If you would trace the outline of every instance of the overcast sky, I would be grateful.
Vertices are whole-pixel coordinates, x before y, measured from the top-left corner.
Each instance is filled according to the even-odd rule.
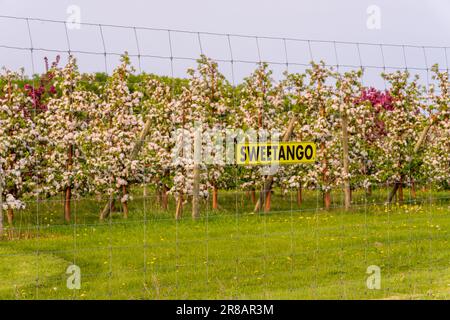
[[[228,0],[224,1],[202,0],[168,0],[160,1],[129,0],[125,1],[111,0],[0,0],[0,15],[61,20],[65,21],[79,17],[83,22],[224,33],[322,40],[450,47],[450,0],[339,0],[316,0],[312,1],[292,0]],[[7,47],[31,47],[25,21],[0,18],[0,66],[16,69],[22,66],[31,72],[30,51],[12,49]],[[328,64],[382,66],[383,62],[380,47],[361,45],[359,57],[356,45],[337,44],[338,60],[332,43],[313,43],[312,50],[314,60],[324,59]],[[266,60],[281,63],[272,65],[276,76],[285,70],[286,54],[283,41],[259,39],[257,45],[254,38],[231,37],[233,59],[248,61]],[[170,60],[154,58],[150,56],[171,56],[167,33],[138,29],[136,33],[141,54],[149,56],[133,62],[144,71],[170,75]],[[384,47],[384,64],[393,67],[423,68],[437,61],[444,68],[448,62],[443,48],[418,48]],[[68,51],[64,25],[31,21],[30,25],[34,48]],[[82,25],[80,29],[68,30],[71,50],[104,52],[98,27]],[[126,50],[133,54],[137,54],[136,38],[133,29],[121,29],[104,27],[103,31],[107,51],[120,53]],[[172,53],[175,57],[196,58],[200,52],[197,34],[171,33]],[[204,53],[216,59],[230,60],[230,51],[226,37],[201,35],[201,47]],[[302,70],[300,64],[310,62],[310,53],[306,42],[288,41],[286,47],[291,71]],[[77,57],[83,71],[105,71],[103,56],[79,53]],[[174,59],[174,75],[182,76],[186,68],[194,64],[192,60]],[[42,60],[44,56],[54,57],[56,52],[34,51],[35,72],[43,68]],[[233,67],[238,80],[255,66],[247,63],[235,63]],[[116,56],[108,55],[106,68],[110,71],[118,61]],[[229,78],[232,70],[230,63],[221,63],[222,70]],[[374,75],[382,70],[367,70],[367,79],[373,79]],[[426,71],[416,70],[421,75]]]

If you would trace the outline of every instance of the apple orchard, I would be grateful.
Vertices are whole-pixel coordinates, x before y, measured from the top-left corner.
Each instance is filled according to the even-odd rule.
[[[444,190],[450,188],[450,102],[448,72],[432,66],[429,86],[422,85],[419,78],[406,71],[379,74],[386,83],[386,90],[363,86],[363,70],[339,72],[323,63],[311,63],[304,73],[285,73],[283,79],[275,81],[268,64],[260,63],[241,83],[234,85],[221,73],[216,62],[204,56],[197,61],[197,68],[187,70],[187,79],[182,79],[135,73],[126,54],[111,75],[80,73],[75,57],[69,56],[65,65],[60,66],[59,56],[51,65],[46,59],[46,73],[29,79],[21,72],[3,70],[0,79],[0,203],[9,223],[14,224],[14,213],[25,208],[28,201],[58,197],[64,200],[64,219],[70,222],[73,199],[95,195],[104,198],[107,203],[98,209],[101,220],[109,215],[116,198],[125,217],[129,216],[128,203],[132,201],[131,190],[145,185],[158,195],[161,207],[167,209],[169,196],[176,200],[176,212],[167,213],[181,219],[186,203],[210,198],[213,209],[217,209],[221,191],[240,190],[249,194],[248,201],[256,202],[257,194],[261,193],[258,209],[270,210],[270,195],[274,189],[281,193],[294,191],[301,206],[302,190],[311,189],[321,191],[324,208],[330,208],[332,191],[341,190],[345,195],[345,208],[351,207],[351,194],[355,189],[369,192],[382,183],[391,188],[387,201],[403,201],[403,188],[408,187],[413,195],[417,181]],[[317,147],[317,157],[313,163],[281,165],[275,173],[268,173],[264,167],[230,163],[225,155],[231,147],[252,135],[258,140],[312,141]],[[209,161],[195,161],[192,152],[196,135],[202,135],[197,151],[208,157]],[[202,213],[192,211],[194,218]]]

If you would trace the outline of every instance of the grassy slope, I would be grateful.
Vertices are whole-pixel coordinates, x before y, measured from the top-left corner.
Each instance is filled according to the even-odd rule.
[[[159,212],[155,199],[135,199],[131,205],[131,218],[125,221],[117,214],[109,221],[98,223],[95,216],[102,204],[95,200],[74,202],[77,224],[64,225],[61,221],[62,204],[58,201],[30,203],[28,211],[17,216],[16,226],[23,239],[2,241],[0,247],[0,298],[42,298],[87,299],[110,298],[140,299],[187,298],[270,298],[276,299],[313,298],[350,299],[359,298],[450,298],[450,210],[447,192],[431,196],[444,198],[430,203],[430,194],[423,194],[424,204],[387,207],[370,203],[380,201],[385,195],[379,192],[365,205],[365,197],[355,193],[356,209],[346,214],[338,209],[326,212],[318,208],[317,194],[312,192],[306,194],[302,211],[298,210],[292,195],[285,198],[274,196],[273,208],[277,213],[249,215],[251,206],[242,194],[230,193],[220,197],[221,210],[213,213],[205,203],[202,220],[194,222],[187,218],[176,223],[168,213]],[[68,290],[66,286],[66,267],[73,263],[80,266],[82,274],[82,290]],[[368,290],[366,286],[366,268],[370,265],[381,266],[382,290]],[[335,205],[340,207],[341,199],[340,194],[335,199]],[[39,229],[35,226],[39,217]]]

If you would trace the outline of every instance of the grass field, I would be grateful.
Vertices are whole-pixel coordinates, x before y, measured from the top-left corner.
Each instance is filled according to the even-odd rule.
[[[299,209],[292,194],[285,197],[275,194],[271,213],[251,214],[251,203],[243,193],[220,193],[220,209],[212,212],[207,203],[203,204],[201,220],[193,221],[189,218],[189,207],[185,208],[185,218],[178,222],[173,219],[173,202],[168,212],[162,212],[153,197],[135,198],[130,205],[130,218],[126,220],[117,213],[102,223],[96,219],[103,202],[95,199],[83,199],[73,203],[74,223],[64,225],[62,217],[62,204],[59,199],[29,203],[28,209],[16,215],[14,235],[0,241],[0,299],[285,299],[450,299],[450,204],[448,192],[418,193],[418,199],[407,204],[387,206],[381,204],[386,192],[380,190],[368,198],[359,192],[354,194],[354,209],[348,213],[341,210],[342,196],[335,193],[334,210],[322,211],[318,192],[305,192],[305,201]],[[66,268],[73,263],[81,268],[81,290],[66,289]],[[371,264],[381,267],[381,290],[369,290],[366,285],[366,270]]]

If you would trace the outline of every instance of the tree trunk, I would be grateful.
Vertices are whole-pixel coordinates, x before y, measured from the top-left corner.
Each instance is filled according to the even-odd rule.
[[[329,210],[331,206],[331,193],[328,189],[327,191],[325,191],[323,196],[324,206],[326,210]]]
[[[303,198],[302,200],[302,188],[301,183],[297,190],[297,205],[300,206],[301,206]]]
[[[416,199],[416,193],[415,182],[414,178],[411,178],[411,195],[413,199]]]
[[[109,200],[108,201],[105,205],[103,209],[100,214],[100,220],[104,220],[110,213],[114,211],[115,206],[115,202],[114,195],[111,195]]]
[[[128,218],[128,212],[129,214],[128,205],[128,200],[124,201],[122,203],[124,218]],[[122,185],[122,192],[123,196],[126,196],[127,194],[127,187],[126,185]]]
[[[255,189],[251,189],[251,192],[250,190],[252,204],[255,204],[256,202],[256,193]]]
[[[146,122],[143,129],[134,144],[133,149],[131,153],[130,158],[132,160],[136,159],[142,147],[146,137],[148,134],[152,124],[152,120],[150,116]],[[105,206],[100,215],[100,220],[102,220],[110,213],[111,203],[112,205],[113,201],[111,198]]]
[[[158,203],[161,207],[162,206],[163,196],[162,184],[160,188],[159,186],[156,191],[156,196],[155,194]]]
[[[425,140],[428,133],[431,128],[434,124],[435,123],[433,119],[434,118],[432,118],[431,122],[424,128],[418,140],[415,145],[413,152],[413,155],[417,154],[420,149],[421,146]],[[388,203],[391,203],[399,187],[399,183],[396,183],[390,193],[388,199]]]
[[[366,196],[371,196],[372,194],[372,187],[370,184],[366,189]]]
[[[70,222],[71,216],[71,195],[72,197],[71,191],[71,187],[69,186],[67,186],[65,190],[65,200],[64,213],[64,217],[66,222]]]
[[[396,194],[399,187],[399,182],[395,182],[394,186],[393,187],[388,196],[388,201],[386,202],[391,203],[393,199]]]
[[[367,176],[368,172],[367,165],[365,160],[362,160],[362,174],[365,176]],[[370,184],[365,188],[366,197],[367,196],[371,196],[372,194],[372,188]]]
[[[218,190],[216,185],[213,185],[212,204],[212,209],[216,210],[217,208],[218,210]]]
[[[403,203],[404,198],[403,197],[403,177],[401,176],[399,181],[395,182],[394,186],[391,191],[388,197],[388,203],[391,203],[395,196],[397,196],[397,199],[399,203]]]
[[[348,122],[347,115],[344,110],[344,114],[342,116],[342,134],[343,156],[343,164],[344,186],[344,204],[345,210],[349,210],[351,205],[351,192],[350,188],[349,167],[349,157],[348,134]]]
[[[401,204],[403,204],[404,200],[403,187],[403,178],[401,177],[398,189],[398,202]]]
[[[167,210],[168,208],[168,187],[164,184],[163,183],[162,190],[162,200],[161,205],[162,203],[162,208],[163,210]]]
[[[177,201],[176,211],[175,216],[176,220],[177,220],[181,219],[183,211],[183,195],[180,195]]]
[[[262,207],[262,205],[265,205],[265,201],[267,197],[267,195],[270,191],[272,186],[273,180],[273,176],[269,175],[271,176],[267,176],[266,180],[265,180],[262,188],[260,192],[259,197],[255,205],[254,212],[259,212]],[[264,210],[265,212],[265,207]]]
[[[269,212],[271,208],[271,194],[272,194],[271,190],[269,190],[266,195],[265,202],[264,212]]]

